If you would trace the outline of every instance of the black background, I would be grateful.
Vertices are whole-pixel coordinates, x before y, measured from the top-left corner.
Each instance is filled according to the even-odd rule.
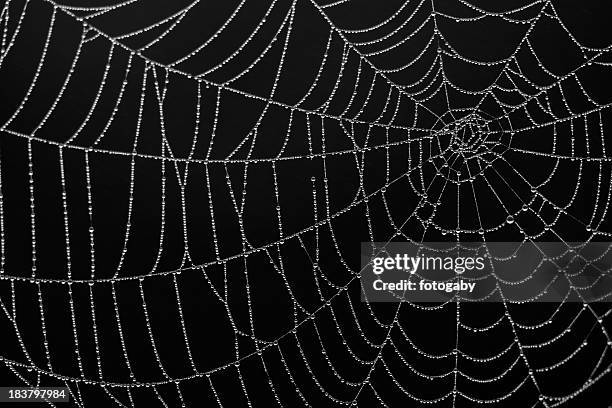
[[[185,345],[174,284],[176,278],[191,352],[199,373],[228,366],[210,375],[223,406],[247,406],[243,385],[253,406],[276,406],[269,380],[284,406],[303,406],[294,383],[312,407],[336,406],[321,389],[341,400],[367,407],[380,405],[370,387],[349,386],[338,379],[362,383],[370,368],[351,357],[337,327],[356,356],[371,362],[380,351],[363,341],[361,330],[373,344],[383,344],[388,331],[374,321],[391,322],[398,305],[360,303],[360,287],[352,272],[359,270],[361,241],[389,241],[399,225],[406,240],[445,241],[457,225],[457,187],[437,178],[416,215],[403,223],[422,199],[421,178],[431,182],[436,168],[419,160],[419,144],[427,159],[430,135],[444,146],[443,122],[478,104],[482,96],[449,90],[450,108],[442,92],[431,93],[441,82],[430,73],[420,85],[404,88],[424,100],[416,110],[409,97],[403,96],[390,130],[370,122],[390,123],[392,110],[380,116],[389,91],[395,104],[399,92],[371,68],[397,67],[414,60],[433,35],[431,21],[408,41],[384,55],[362,60],[359,80],[360,53],[367,54],[381,46],[344,47],[345,41],[366,42],[377,36],[333,32],[326,63],[316,86],[295,112],[288,131],[290,107],[300,101],[316,77],[330,33],[330,23],[310,1],[296,1],[291,35],[276,89],[271,94],[287,31],[282,29],[272,47],[247,74],[228,82],[256,59],[275,34],[292,3],[279,1],[258,33],[237,56],[197,81],[194,77],[210,70],[234,52],[259,22],[270,4],[249,1],[219,38],[206,49],[168,71],[164,69],[205,41],[231,14],[238,2],[199,2],[173,30],[157,44],[132,57],[128,74],[129,49],[138,49],[162,33],[168,25],[121,40],[115,45],[105,86],[87,124],[63,151],[69,219],[73,301],[83,378],[76,357],[68,291],[59,149],[84,122],[99,88],[111,45],[109,38],[148,26],[186,6],[178,2],[139,2],[88,20],[104,34],[84,45],[68,85],[47,121],[37,128],[58,95],[77,50],[82,30],[77,18],[92,12],[57,10],[50,44],[36,85],[19,115],[6,123],[23,101],[37,69],[54,7],[48,1],[30,1],[15,44],[0,67],[0,122],[4,124],[0,139],[6,263],[0,285],[0,300],[9,311],[14,294],[20,339],[4,311],[0,313],[1,375],[0,385],[24,385],[23,380],[49,386],[67,385],[80,393],[84,406],[116,406],[108,393],[129,407],[128,385],[136,406],[182,406],[177,387],[187,407],[217,405],[206,376],[193,374]],[[493,170],[473,182],[487,241],[522,241],[518,225],[541,241],[583,241],[591,236],[584,230],[594,211],[599,231],[610,231],[602,202],[594,210],[594,193],[600,162],[562,160],[552,179],[547,180],[558,160],[515,151],[552,152],[552,126],[523,130],[533,124],[521,109],[507,117],[495,99],[483,98],[479,115],[492,121],[492,130],[500,135],[519,129]],[[571,325],[572,332],[540,350],[526,351],[531,366],[544,367],[567,357],[587,338],[590,344],[556,371],[536,375],[543,395],[565,395],[582,387],[605,345],[602,327],[580,303],[507,305],[513,320],[525,325],[542,323],[559,307],[552,322],[536,330],[518,330],[522,344],[549,341]],[[437,398],[453,390],[454,375],[431,381],[416,375],[410,367],[433,376],[454,369],[455,357],[432,359],[418,354],[396,325],[389,336],[404,358],[403,362],[387,342],[369,380],[387,406],[419,406],[390,379],[382,360],[407,392],[424,399]],[[510,350],[495,363],[477,363],[459,355],[459,369],[477,379],[499,376],[519,355],[512,324],[503,317],[506,305],[499,304],[460,304],[461,323],[483,328],[502,318],[502,322],[483,334],[459,328],[459,351],[475,358]],[[438,27],[452,47],[471,60],[496,61],[513,53],[525,33],[525,26],[490,17],[461,25],[439,17]],[[457,306],[403,305],[396,317],[410,341],[432,354],[445,354],[455,349]],[[585,60],[554,19],[544,16],[529,37],[539,59],[558,75],[578,68]],[[553,2],[563,22],[582,45],[601,48],[610,44],[609,7],[603,2],[575,5]],[[324,11],[335,27],[369,27],[391,15],[401,3],[352,1]],[[465,90],[480,91],[496,79],[503,65],[479,67],[444,55],[444,71],[449,80]],[[458,376],[457,390],[476,399],[494,399],[509,394],[528,372],[521,359],[503,378],[483,385]],[[127,82],[117,113],[105,135],[88,155],[92,185],[96,284],[88,286],[91,270],[85,151],[100,136],[116,103],[124,77]],[[603,157],[597,114],[588,116],[588,136],[581,116],[574,124],[576,157]],[[610,103],[609,68],[596,64],[577,69],[582,85],[600,104]],[[386,76],[394,84],[407,85],[419,80],[436,61],[437,49],[451,49],[438,37],[412,67]],[[127,225],[131,163],[146,59],[159,64],[148,69],[141,126],[134,161],[134,194],[126,256],[117,272]],[[466,182],[460,189],[461,241],[475,241],[480,237],[474,195]],[[608,374],[566,404],[570,406],[607,406],[610,402]],[[31,134],[34,173],[36,237],[36,281],[31,282],[32,250],[28,180],[28,138]],[[497,405],[515,407],[543,406],[533,383],[529,381]],[[546,182],[538,191],[554,203],[573,203],[547,233],[541,219],[553,221],[560,211],[533,198],[530,187],[517,173],[534,185]],[[516,55],[524,74],[539,84],[552,84],[522,46]],[[193,142],[198,85],[201,93],[200,129],[190,163],[171,160],[162,143],[164,135],[176,158],[187,159]],[[426,1],[407,25],[388,41],[388,46],[415,31],[432,10]],[[593,109],[570,80],[562,91],[575,113]],[[568,121],[557,125],[556,154],[570,155]],[[52,370],[47,369],[37,291],[41,287]],[[112,303],[115,288],[131,370],[126,365]],[[245,242],[231,196],[241,197],[247,167],[246,204],[241,218]],[[436,11],[454,15],[469,14],[459,3],[435,1]],[[160,90],[167,77],[163,135],[157,103],[155,76]],[[106,391],[101,387],[92,319],[92,297]],[[509,211],[514,214],[525,201],[540,213],[523,212],[514,225],[502,225]],[[24,1],[10,2],[9,35],[14,32]],[[222,290],[226,279],[233,321],[210,287]],[[264,112],[250,156],[252,137],[227,160]],[[166,178],[164,233],[160,251],[162,172]],[[185,191],[185,231],[178,174],[189,171]],[[444,186],[433,224],[425,229],[423,221]],[[140,275],[155,346],[151,344],[140,291]],[[602,169],[602,198],[611,186],[608,163]],[[542,6],[537,3],[514,16],[521,19],[534,17]],[[527,108],[538,124],[551,120],[531,104]],[[551,102],[565,118],[559,91],[550,90]],[[341,127],[353,130],[358,153],[328,154],[356,148]],[[347,54],[345,71],[332,98],[344,49]],[[612,127],[609,108],[601,111],[604,130]],[[458,394],[456,407],[476,405]],[[606,313],[608,304],[592,304],[593,312]],[[216,254],[210,207],[212,202],[218,250]],[[185,233],[191,262],[183,263]],[[404,19],[418,7],[416,2],[400,14]],[[267,248],[245,256],[245,246]],[[280,358],[279,347],[292,373],[290,379]],[[610,365],[609,349],[597,374]],[[317,265],[320,296],[313,277],[313,263]],[[435,406],[453,406],[452,395]],[[293,311],[295,298],[308,311]],[[357,164],[364,165],[362,192]],[[518,7],[525,3],[510,1],[502,9]],[[282,216],[282,237],[278,226],[277,205]],[[48,375],[50,371],[70,379],[66,382]],[[135,385],[161,381],[155,388]],[[323,121],[320,106],[329,101]],[[311,226],[341,212],[315,229]],[[307,119],[313,144],[309,151]],[[510,94],[506,103],[521,103]],[[256,341],[250,338],[253,318]],[[235,335],[233,324],[246,335]],[[376,85],[365,103],[373,79]],[[605,52],[598,61],[611,61]],[[467,171],[459,163],[453,171]]]

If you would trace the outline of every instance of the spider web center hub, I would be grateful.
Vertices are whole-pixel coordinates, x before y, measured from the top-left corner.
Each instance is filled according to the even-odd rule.
[[[504,129],[494,120],[488,120],[478,113],[473,113],[460,118],[453,118],[438,129],[432,130],[434,148],[431,152],[431,160],[434,164],[438,174],[454,182],[472,182],[497,160],[501,158],[503,154],[510,146],[512,133]]]

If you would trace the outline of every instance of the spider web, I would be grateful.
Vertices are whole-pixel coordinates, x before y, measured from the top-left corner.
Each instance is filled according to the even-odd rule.
[[[350,0],[332,2],[292,1],[161,4],[130,0],[113,4],[57,3],[51,0],[5,0],[1,13],[2,139],[0,154],[0,298],[2,333],[0,362],[7,384],[69,387],[73,406],[397,406],[490,404],[552,407],[574,402],[610,381],[611,347],[607,293],[596,303],[584,301],[579,288],[571,288],[561,304],[514,303],[504,297],[504,287],[521,283],[501,281],[492,273],[494,303],[380,304],[361,302],[358,242],[513,241],[517,243],[552,241],[563,243],[588,265],[597,263],[572,242],[607,241],[612,175],[606,146],[612,100],[604,85],[612,63],[610,40],[594,18],[598,10],[572,10],[550,1],[522,2],[498,10],[463,1],[451,5],[430,1],[386,2],[376,7]]]

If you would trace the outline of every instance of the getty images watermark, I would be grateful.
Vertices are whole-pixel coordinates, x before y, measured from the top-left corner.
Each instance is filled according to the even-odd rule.
[[[551,242],[500,242],[484,244],[480,242],[450,243],[365,242],[361,248],[361,266],[362,300],[369,302],[395,302],[402,301],[421,302],[470,301],[493,302],[505,301],[510,302],[607,302],[612,301],[612,243],[605,242],[573,243]]]
[[[395,254],[395,257],[391,257],[375,256],[372,260],[372,272],[376,275],[381,275],[386,271],[402,271],[413,275],[420,271],[451,271],[457,274],[462,274],[467,270],[483,270],[485,267],[485,257],[435,256],[410,256],[406,253],[401,254]],[[408,279],[401,279],[398,281],[386,282],[382,279],[382,275],[378,277],[373,283],[373,288],[378,291],[383,290],[406,290],[413,291],[417,289],[422,291],[427,290],[442,290],[446,292],[461,291],[467,291],[471,292],[474,290],[476,283],[470,283],[461,279],[453,281],[430,281],[424,280],[412,281]]]

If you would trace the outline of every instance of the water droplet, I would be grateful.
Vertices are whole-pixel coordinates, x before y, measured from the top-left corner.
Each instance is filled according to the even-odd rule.
[[[509,215],[506,220],[507,223],[510,224],[514,223],[514,217],[511,215]]]

